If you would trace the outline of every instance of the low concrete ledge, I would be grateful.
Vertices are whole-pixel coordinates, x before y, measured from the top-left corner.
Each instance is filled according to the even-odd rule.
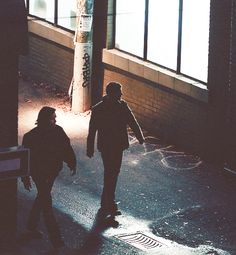
[[[204,102],[208,102],[208,92],[207,88],[204,84],[195,81],[191,79],[175,73],[168,70],[146,62],[115,49],[103,49],[103,63],[108,64],[115,67],[138,76],[144,78],[153,82],[169,88],[191,97],[197,100]]]
[[[41,20],[36,19],[32,17],[28,17],[28,31],[39,36],[43,38],[51,41],[68,48],[70,49],[74,49],[74,44],[73,42],[74,34],[63,29],[53,26],[53,25]]]

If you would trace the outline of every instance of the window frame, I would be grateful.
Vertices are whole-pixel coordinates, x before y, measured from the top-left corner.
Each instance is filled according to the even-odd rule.
[[[116,18],[116,10],[117,0],[114,0],[113,13],[114,13],[113,18],[113,29],[112,44],[112,48],[116,49],[120,51],[128,54],[142,60],[147,62],[174,72],[178,75],[181,75],[187,78],[189,78],[197,82],[199,82],[207,86],[207,82],[198,79],[188,75],[181,73],[181,60],[182,48],[181,50],[182,42],[182,32],[183,28],[182,24],[183,20],[183,0],[179,0],[179,6],[178,27],[178,31],[177,46],[176,44],[177,50],[176,68],[175,70],[167,67],[160,64],[158,64],[147,59],[147,55],[148,35],[148,19],[149,15],[148,12],[149,4],[149,0],[145,0],[145,4],[144,27],[144,42],[143,57],[140,57],[125,51],[121,49],[116,48],[115,45],[116,37],[115,39]]]
[[[64,27],[58,24],[58,0],[54,0],[54,13],[53,22],[51,22],[41,17],[34,15],[30,14],[29,12],[30,4],[30,0],[26,0],[26,4],[27,14],[31,17],[33,17],[39,20],[41,20],[45,21],[50,24],[51,24],[56,27],[64,29],[66,31],[73,33],[75,33],[75,31],[66,27]]]

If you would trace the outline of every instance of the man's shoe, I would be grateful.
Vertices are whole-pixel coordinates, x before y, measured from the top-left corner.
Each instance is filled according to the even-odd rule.
[[[117,216],[122,215],[121,211],[117,209],[118,210],[111,211],[111,215],[113,216]]]
[[[97,213],[98,218],[105,218],[110,215],[110,216],[114,217],[112,216],[117,216],[122,214],[120,210],[117,209],[119,208],[115,207],[111,209],[103,208],[101,207],[98,211],[98,215]]]
[[[112,216],[118,216],[122,214],[120,210],[118,208],[118,204],[120,203],[114,203],[112,207],[111,208],[110,212]]]
[[[106,218],[110,213],[108,210],[101,207],[98,211],[97,216],[99,219],[104,218]]]

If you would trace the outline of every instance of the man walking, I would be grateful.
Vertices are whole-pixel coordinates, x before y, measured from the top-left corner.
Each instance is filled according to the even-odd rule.
[[[76,158],[68,137],[62,128],[56,124],[56,116],[55,109],[47,106],[44,106],[39,112],[36,124],[38,125],[23,136],[23,140],[22,144],[26,147],[30,149],[30,174],[37,188],[37,196],[33,204],[29,217],[27,227],[33,237],[40,238],[42,234],[36,229],[39,222],[41,212],[42,212],[44,220],[49,236],[49,238],[54,248],[59,248],[65,245],[61,237],[59,228],[53,213],[51,192],[53,184],[61,169],[62,169],[63,161],[67,163],[73,176],[76,172]],[[27,190],[30,190],[31,186],[31,180],[29,176],[22,178],[24,185]]]
[[[144,138],[140,127],[131,110],[125,101],[121,99],[122,94],[121,85],[116,82],[110,82],[106,88],[106,94],[103,98],[102,101],[93,107],[89,126],[89,130],[87,140],[87,155],[90,159],[94,154],[94,144],[96,132],[97,132],[97,149],[101,152],[104,168],[104,185],[101,200],[101,207],[99,211],[99,216],[104,217],[109,215],[114,216],[122,214],[118,209],[115,200],[115,191],[122,160],[123,151],[129,147],[129,143],[127,129],[127,125],[131,128],[140,144],[143,144]]]

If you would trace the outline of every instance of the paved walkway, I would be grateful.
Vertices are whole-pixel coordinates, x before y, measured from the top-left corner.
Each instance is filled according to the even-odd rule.
[[[79,171],[75,177],[70,176],[66,165],[55,183],[53,194],[55,212],[63,233],[66,247],[57,251],[52,249],[47,237],[44,225],[39,225],[44,234],[43,240],[31,240],[25,231],[25,224],[30,207],[35,196],[35,188],[30,192],[25,191],[20,181],[18,185],[18,231],[16,237],[11,239],[11,243],[7,242],[0,249],[0,255],[16,255],[20,254],[29,255],[53,254],[112,255],[150,254],[165,255],[236,255],[236,229],[235,176],[215,169],[205,163],[198,157],[179,150],[173,146],[164,144],[157,138],[145,133],[146,141],[144,146],[139,145],[130,133],[131,146],[129,150],[125,152],[117,192],[117,198],[121,201],[120,206],[122,213],[117,219],[120,223],[119,228],[107,228],[96,224],[96,217],[102,186],[103,169],[100,157],[98,153],[90,161],[85,155],[85,145],[89,118],[87,114],[75,115],[70,112],[66,95],[45,84],[36,84],[29,80],[20,80],[19,111],[19,145],[21,142],[22,134],[33,127],[39,110],[43,105],[49,105],[57,108],[58,122],[70,136],[77,155]]]

